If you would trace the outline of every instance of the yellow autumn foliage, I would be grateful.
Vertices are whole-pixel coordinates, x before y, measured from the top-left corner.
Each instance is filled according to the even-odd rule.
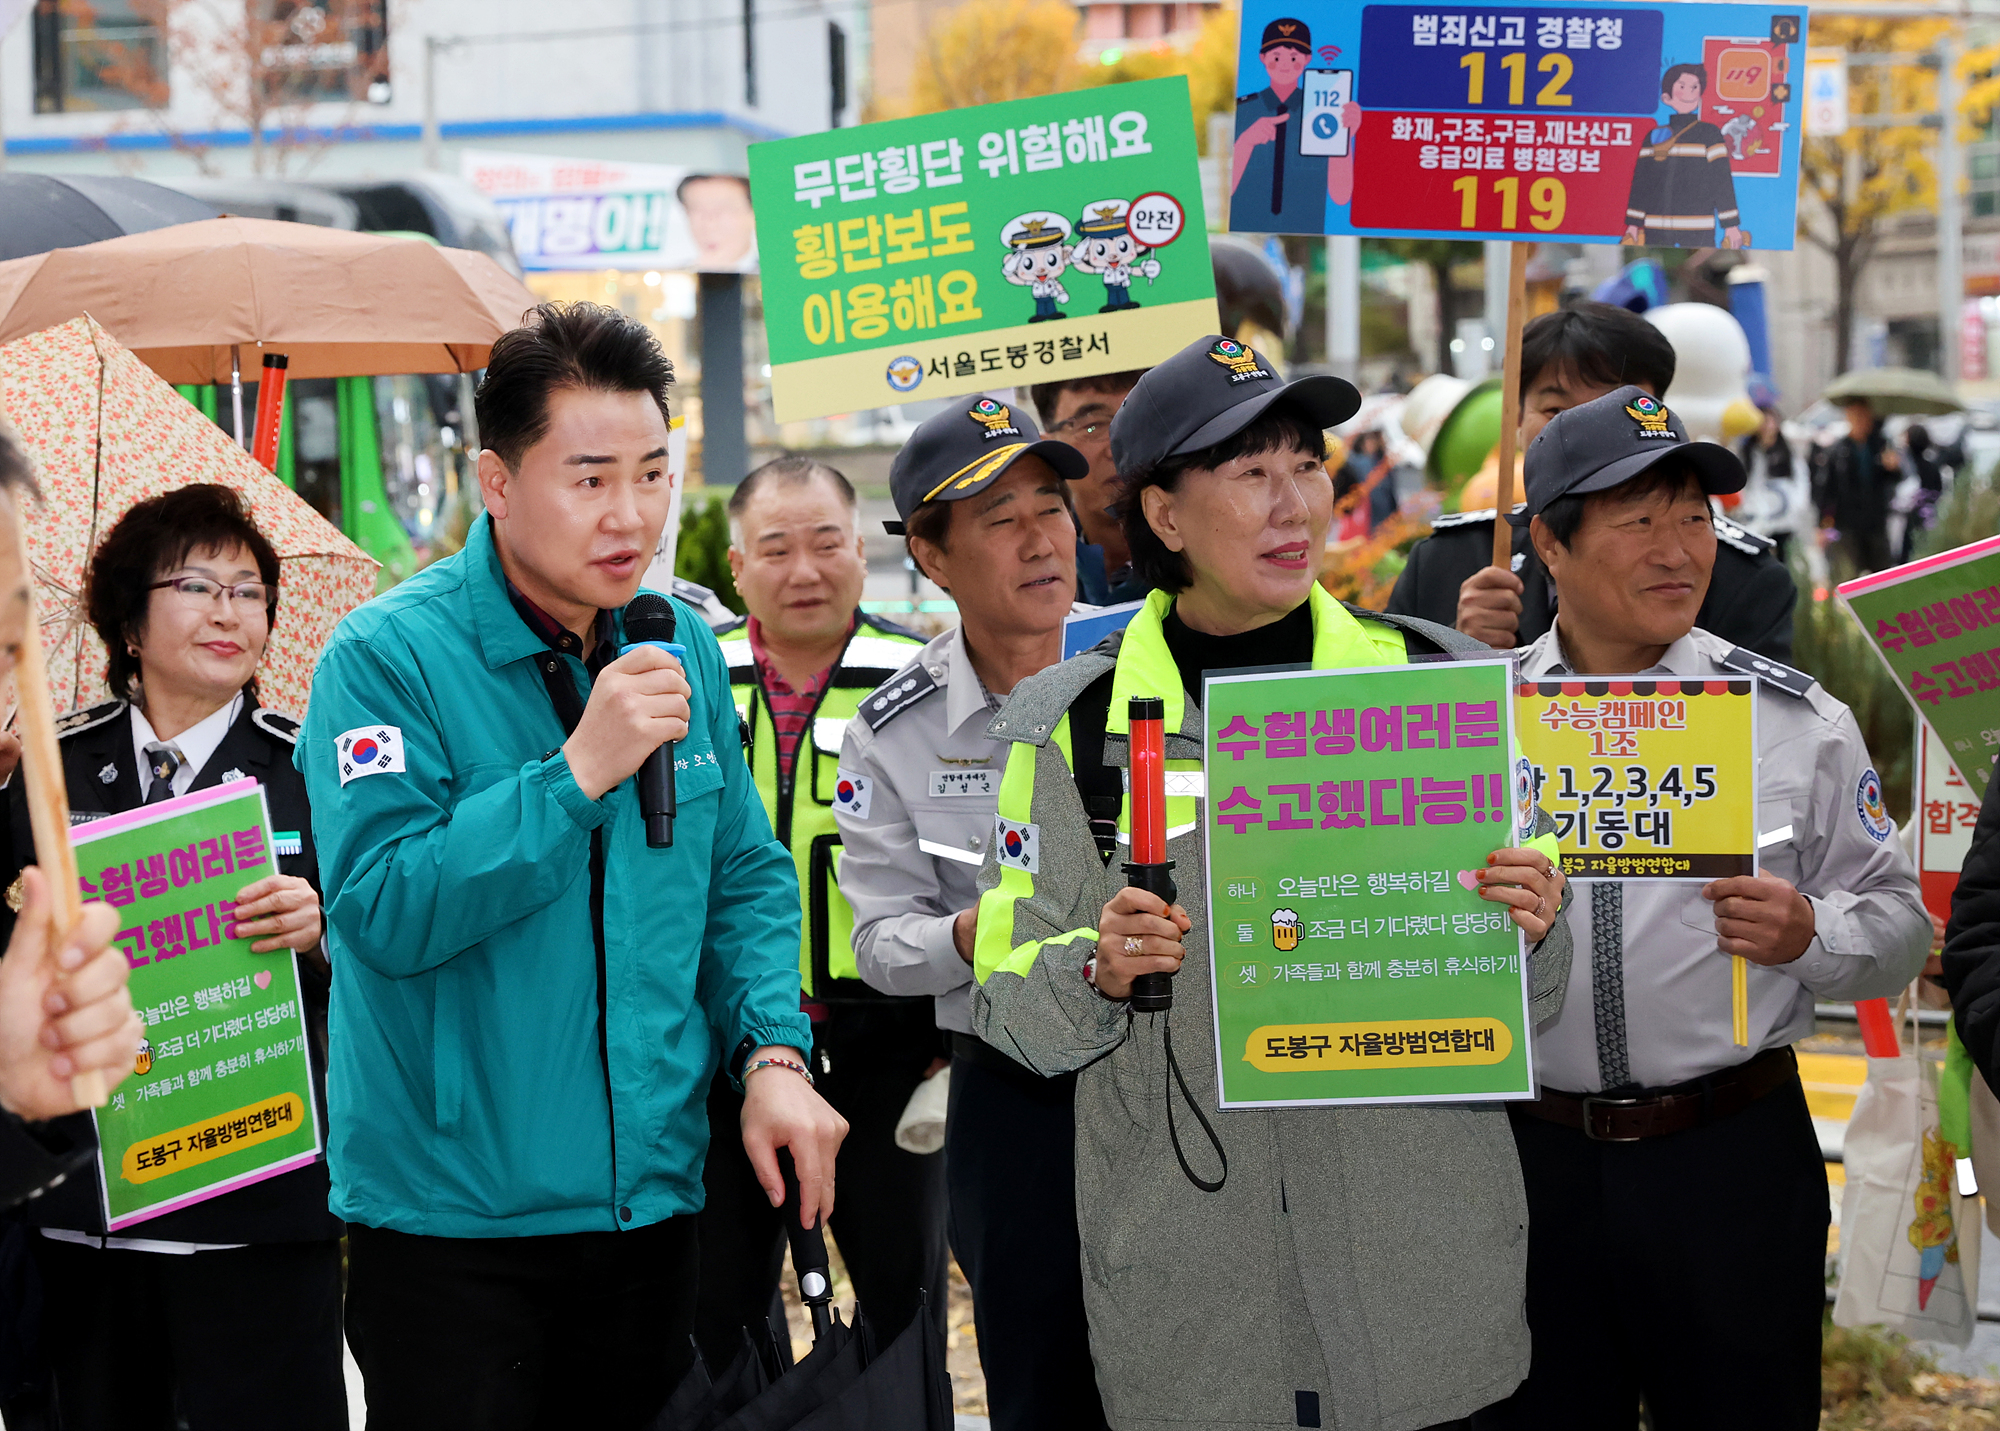
[[[1870,232],[1879,221],[1908,210],[1933,211],[1936,203],[1935,133],[1915,123],[1877,127],[1854,125],[1838,137],[1804,139],[1801,149],[1802,188],[1820,201],[1820,211],[1838,224],[1838,233],[1850,236]],[[1951,28],[1951,20],[1815,15],[1810,20],[1812,44],[1854,52],[1923,52]],[[1920,65],[1853,68],[1849,73],[1849,108],[1851,115],[1924,114],[1936,108],[1938,73]],[[1814,218],[1801,206],[1800,231],[1825,245],[1826,239],[1809,228]],[[1846,186],[1851,165],[1857,187]]]
[[[1081,66],[1077,63],[1078,11],[1061,0],[968,0],[932,24],[918,55],[911,91],[911,112],[921,114],[1065,91],[1079,87]]]
[[[967,0],[931,23],[922,43],[912,85],[910,113],[925,114],[972,105],[1173,75],[1187,76],[1197,144],[1206,149],[1208,116],[1234,110],[1238,13],[1226,7],[1209,13],[1193,42],[1181,44],[1135,42],[1107,50],[1111,63],[1079,59],[1079,13],[1063,0]]]

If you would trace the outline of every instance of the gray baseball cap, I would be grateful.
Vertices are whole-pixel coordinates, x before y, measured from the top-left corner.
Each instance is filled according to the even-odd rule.
[[[1167,458],[1201,451],[1234,436],[1280,399],[1294,405],[1319,429],[1331,428],[1348,419],[1360,408],[1361,398],[1353,385],[1338,377],[1320,374],[1285,384],[1253,349],[1236,339],[1212,335],[1200,339],[1148,371],[1127,397],[1111,423],[1112,456],[1120,473],[1131,473]]]
[[[1559,497],[1605,491],[1623,484],[1664,460],[1682,460],[1697,476],[1705,493],[1712,496],[1741,491],[1748,477],[1739,457],[1720,444],[1690,440],[1680,419],[1659,399],[1630,384],[1563,412],[1550,421],[1529,447],[1524,464],[1525,510],[1509,514],[1509,522],[1522,527]]]

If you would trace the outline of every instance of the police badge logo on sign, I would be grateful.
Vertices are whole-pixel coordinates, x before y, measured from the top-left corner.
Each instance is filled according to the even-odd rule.
[[[337,737],[335,744],[339,775],[343,786],[355,779],[379,773],[404,772],[406,768],[401,732],[397,726],[379,725],[348,730]]]

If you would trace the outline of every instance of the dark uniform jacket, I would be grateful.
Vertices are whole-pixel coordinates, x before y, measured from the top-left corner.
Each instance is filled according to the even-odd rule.
[[[1710,586],[1695,623],[1699,628],[1782,663],[1790,664],[1796,585],[1788,569],[1774,557],[1774,543],[1725,519],[1716,518],[1717,555]],[[1384,608],[1388,613],[1419,617],[1449,627],[1455,624],[1460,586],[1477,571],[1491,564],[1493,509],[1442,516],[1433,522],[1433,535],[1417,543]],[[1512,537],[1515,571],[1525,586],[1516,649],[1524,648],[1552,627],[1556,610],[1556,592],[1547,570],[1533,550],[1525,528],[1515,528]]]
[[[1676,114],[1639,151],[1635,160],[1626,223],[1645,230],[1645,243],[1656,246],[1708,247],[1714,243],[1717,223],[1726,229],[1740,226],[1728,148],[1720,129],[1712,123]]]
[[[1990,1085],[2000,1088],[2000,778],[1990,780],[1970,847],[1955,890],[1942,955],[1943,981],[1951,996],[1959,1038]]]
[[[343,1224],[328,1211],[329,1175],[323,1156],[316,1163],[121,1230],[118,1235],[153,1240],[224,1244],[321,1240],[341,1236]],[[291,764],[298,722],[246,699],[242,712],[190,786],[190,792],[220,786],[224,774],[238,772],[263,784],[275,834],[297,832],[298,847],[279,840],[278,872],[302,877],[319,890],[319,876],[304,780]],[[143,788],[135,760],[130,710],[125,701],[114,701],[65,716],[58,729],[73,825],[142,805]],[[13,1214],[30,1225],[105,1233],[100,1180],[93,1163]],[[325,1090],[328,978],[315,959],[299,957],[300,982],[308,1028],[308,1050],[321,1129],[326,1129]],[[0,852],[0,886],[9,885],[36,856],[25,800],[25,779],[15,778],[8,789],[7,844]],[[90,1114],[83,1113],[46,1125],[93,1151],[96,1141]]]

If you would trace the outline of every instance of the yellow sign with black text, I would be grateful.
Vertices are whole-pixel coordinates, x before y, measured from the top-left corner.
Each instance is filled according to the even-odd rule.
[[[1532,779],[1536,802],[1554,818],[1565,871],[1573,878],[1700,882],[1756,872],[1756,679],[1690,681],[1601,677],[1521,683],[1516,688],[1516,724],[1523,753],[1517,785]]]

